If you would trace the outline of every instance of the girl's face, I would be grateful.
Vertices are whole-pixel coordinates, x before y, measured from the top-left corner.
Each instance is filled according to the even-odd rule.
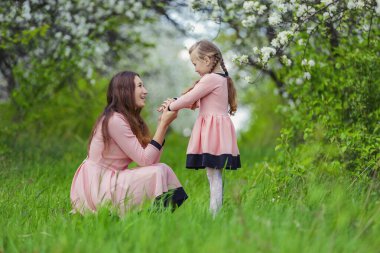
[[[196,72],[201,76],[202,76],[210,72],[211,64],[211,62],[210,57],[207,56],[206,55],[204,59],[199,58],[197,51],[198,50],[193,50],[190,55],[191,60],[194,66]]]
[[[136,107],[139,108],[143,108],[145,105],[145,100],[148,93],[140,77],[136,76],[135,77],[134,81],[135,85],[135,97]]]

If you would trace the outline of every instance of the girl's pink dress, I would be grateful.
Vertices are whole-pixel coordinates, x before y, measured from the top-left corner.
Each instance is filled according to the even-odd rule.
[[[228,113],[228,94],[227,79],[225,75],[217,73],[211,73],[203,76],[193,89],[180,97],[169,105],[170,109],[174,111],[184,108],[188,108],[196,102],[199,106],[199,115],[193,128],[187,150],[187,156],[186,167],[194,169],[209,167],[219,169],[224,168],[233,170],[241,167],[240,158],[234,126]]]
[[[109,132],[111,137],[111,141],[107,150],[104,149],[104,144],[101,132],[102,122],[99,123],[90,145],[89,154],[77,170],[73,179],[70,196],[74,210],[83,213],[87,210],[94,211],[102,204],[108,202],[119,208],[121,214],[133,206],[141,204],[144,199],[159,199],[164,195],[167,205],[170,200],[173,204],[180,206],[187,196],[175,174],[169,166],[159,162],[162,146],[153,140],[144,149],[132,131],[128,123],[121,114],[115,113],[110,117],[109,124]],[[132,161],[136,162],[140,167],[129,169],[128,166]],[[163,194],[168,192],[172,193],[169,200],[167,196]]]

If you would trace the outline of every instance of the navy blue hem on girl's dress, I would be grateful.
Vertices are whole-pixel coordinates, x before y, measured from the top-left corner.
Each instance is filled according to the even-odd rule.
[[[212,168],[221,169],[223,168],[231,170],[236,170],[236,169],[241,167],[240,156],[241,155],[234,156],[230,154],[214,155],[206,153],[202,153],[204,154],[187,154],[186,168],[191,169],[203,169],[207,167]]]

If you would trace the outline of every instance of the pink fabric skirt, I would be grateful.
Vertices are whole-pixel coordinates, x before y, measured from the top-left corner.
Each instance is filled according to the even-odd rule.
[[[166,193],[171,192],[171,200],[173,204],[180,206],[187,196],[178,179],[170,167],[162,163],[154,164],[150,166],[134,168],[135,169],[115,170],[101,167],[98,163],[86,159],[76,172],[72,183],[70,196],[74,211],[82,213],[89,211],[95,212],[100,205],[106,203],[110,203],[119,209],[121,215],[134,206],[140,205],[145,200],[159,199]]]
[[[234,126],[229,116],[227,115],[200,115],[197,119],[194,125],[187,150],[187,158],[186,167],[193,169],[205,168],[206,167],[220,169],[224,168],[233,170],[241,167],[239,150],[237,144],[237,140]]]

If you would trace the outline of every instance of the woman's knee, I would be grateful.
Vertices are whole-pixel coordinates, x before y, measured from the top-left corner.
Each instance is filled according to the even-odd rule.
[[[160,163],[158,164],[163,170],[168,171],[172,171],[171,166],[170,168],[167,164],[163,163]]]

